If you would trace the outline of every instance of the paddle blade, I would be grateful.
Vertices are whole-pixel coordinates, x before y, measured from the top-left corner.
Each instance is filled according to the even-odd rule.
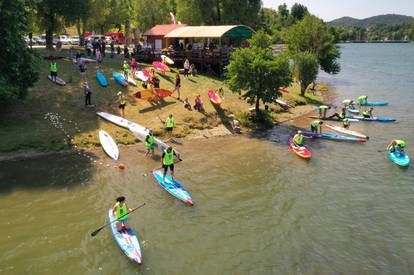
[[[100,231],[102,228],[100,228],[96,230],[91,233],[92,238],[93,237],[97,235]]]

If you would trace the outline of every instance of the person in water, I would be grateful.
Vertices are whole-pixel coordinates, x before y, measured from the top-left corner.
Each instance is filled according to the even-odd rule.
[[[329,107],[326,105],[322,105],[318,107],[319,114],[319,118],[326,118],[327,109],[328,111]],[[323,116],[322,114],[323,112]]]
[[[311,123],[311,131],[314,133],[318,133],[318,129],[319,129],[319,133],[322,133],[322,129],[323,121],[317,120],[313,120]]]
[[[362,105],[366,105],[368,101],[368,96],[362,95],[364,96],[361,96],[357,99],[358,103],[358,104]]]
[[[372,107],[368,110],[363,111],[362,116],[365,118],[371,118],[373,117],[372,112],[373,112],[373,108]]]
[[[392,152],[398,151],[396,152],[401,156],[403,153],[404,155],[404,149],[406,146],[406,142],[403,140],[394,140],[387,146],[387,150],[389,150]]]
[[[294,144],[299,147],[301,147],[303,144],[304,136],[300,133],[298,131],[298,133],[294,135],[293,140]]]
[[[337,112],[330,116],[329,118],[333,118],[336,117],[341,120],[345,119],[346,115],[346,109],[344,108],[341,109],[343,110],[339,113],[337,113]]]
[[[349,129],[350,125],[350,120],[348,118],[344,118],[346,119],[343,119],[343,128],[348,129]]]
[[[162,162],[162,166],[164,170],[163,175],[163,182],[165,182],[165,178],[168,171],[169,168],[171,172],[171,176],[173,183],[174,181],[174,156],[176,156],[180,161],[181,159],[178,153],[176,153],[174,149],[170,146],[168,148],[163,151],[162,158],[161,157]]]
[[[132,211],[132,209],[127,207],[126,202],[126,198],[123,196],[121,196],[116,199],[116,202],[112,209],[113,211],[113,215],[119,220],[116,222],[116,226],[119,233],[120,232],[127,231],[129,227],[128,224],[128,214],[127,216],[128,211]]]
[[[155,141],[153,134],[153,131],[150,129],[147,135],[145,140],[146,144],[147,151],[145,155],[146,156],[150,156],[150,157],[154,155],[154,151]]]

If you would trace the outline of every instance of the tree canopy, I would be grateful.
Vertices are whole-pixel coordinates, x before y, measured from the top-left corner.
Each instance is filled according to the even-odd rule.
[[[316,80],[318,73],[319,66],[317,57],[313,53],[309,52],[298,52],[293,58],[292,74],[296,80],[300,83],[301,91],[301,95],[304,96],[306,90],[309,85]]]

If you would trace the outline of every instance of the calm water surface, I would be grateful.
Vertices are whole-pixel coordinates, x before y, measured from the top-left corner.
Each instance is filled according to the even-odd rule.
[[[398,124],[360,123],[351,127],[371,136],[371,140],[366,144],[337,143],[329,141],[306,141],[314,155],[310,162],[305,162],[290,152],[285,143],[289,133],[284,127],[277,127],[261,138],[231,137],[186,142],[180,147],[185,161],[177,165],[177,176],[192,195],[195,202],[194,207],[189,207],[172,198],[155,184],[150,173],[151,169],[158,166],[158,161],[145,159],[142,155],[143,148],[121,148],[121,157],[127,168],[122,172],[113,167],[93,166],[85,158],[75,155],[57,155],[30,160],[4,162],[0,164],[0,273],[7,274],[414,274],[414,168],[401,169],[391,163],[384,152],[379,152],[392,138],[402,138],[408,142],[408,150],[414,157],[414,91],[414,44],[342,45],[342,72],[336,76],[321,75],[321,80],[329,82],[336,87],[335,102],[340,103],[344,97],[354,98],[364,93],[374,100],[390,101],[389,107],[375,108],[375,115],[397,118]],[[119,250],[109,230],[105,230],[95,237],[90,237],[90,232],[106,222],[106,212],[118,194],[125,194],[131,207],[146,201],[147,205],[131,215],[131,223],[137,232],[143,247],[144,261],[142,266],[133,265]]]

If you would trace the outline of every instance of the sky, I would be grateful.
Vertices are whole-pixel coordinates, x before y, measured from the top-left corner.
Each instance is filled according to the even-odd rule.
[[[286,3],[289,8],[295,3],[299,3],[306,6],[311,13],[316,15],[326,21],[330,21],[344,16],[348,16],[360,19],[366,18],[372,16],[391,13],[412,16],[414,16],[414,0],[287,0],[283,1],[275,0],[262,0],[263,6],[276,9],[281,4]]]

